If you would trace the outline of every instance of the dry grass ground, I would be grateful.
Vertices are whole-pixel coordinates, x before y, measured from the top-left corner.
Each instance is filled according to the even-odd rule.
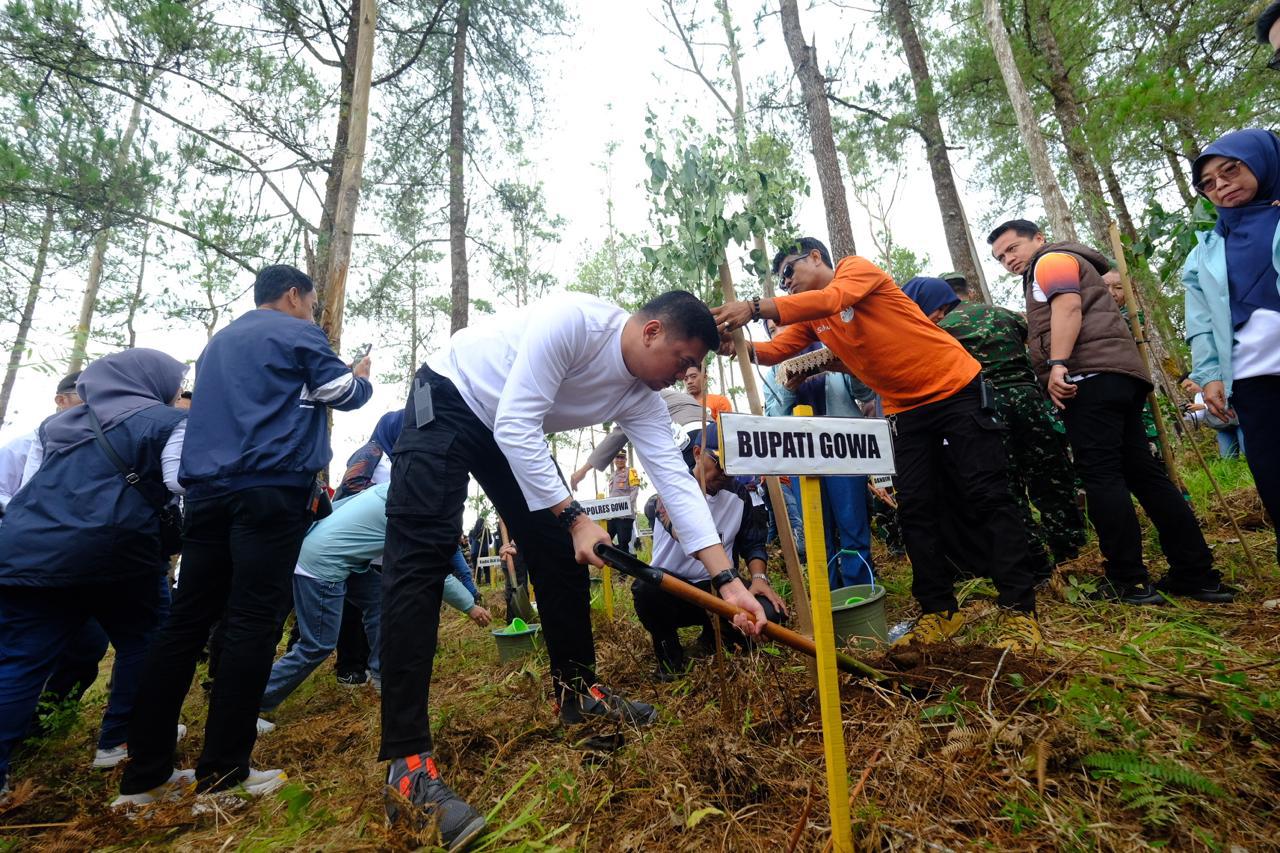
[[[961,645],[931,648],[911,657],[862,656],[931,696],[918,702],[846,677],[842,693],[856,840],[862,849],[924,850],[1172,849],[1280,850],[1280,613],[1261,609],[1262,600],[1280,595],[1272,532],[1253,518],[1247,533],[1261,564],[1260,577],[1247,572],[1222,518],[1204,508],[1221,564],[1233,570],[1243,595],[1233,606],[1185,605],[1138,609],[1079,601],[1099,573],[1096,549],[1067,566],[1040,607],[1050,647],[1032,660],[1002,655],[981,643],[989,627],[990,588],[971,581],[966,605],[977,620]],[[726,660],[700,660],[688,676],[672,684],[654,684],[648,639],[629,612],[629,595],[619,587],[620,619],[598,622],[599,669],[611,686],[659,705],[662,719],[646,731],[625,731],[626,746],[608,758],[573,747],[581,733],[564,731],[554,722],[542,662],[500,668],[491,639],[453,612],[446,616],[433,693],[433,724],[445,777],[490,817],[491,832],[476,847],[483,850],[822,850],[829,839],[817,703],[803,660],[787,650],[768,649]],[[286,768],[292,783],[279,794],[230,813],[192,818],[188,802],[159,808],[148,819],[126,820],[104,809],[119,779],[89,769],[100,693],[66,732],[35,743],[16,765],[17,797],[0,814],[0,849],[78,850],[144,847],[201,850],[330,850],[409,849],[431,841],[389,831],[382,817],[376,698],[369,689],[341,690],[326,665],[279,710],[277,731],[258,740],[256,765]],[[911,616],[906,565],[881,555],[892,623]],[[180,745],[184,767],[197,755],[205,699],[194,690],[185,713],[193,735]],[[1232,493],[1233,507],[1251,506],[1257,498],[1245,487]]]

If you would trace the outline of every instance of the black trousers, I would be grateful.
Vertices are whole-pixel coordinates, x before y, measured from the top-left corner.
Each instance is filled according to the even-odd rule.
[[[129,726],[130,759],[121,782],[121,793],[140,793],[162,784],[172,773],[179,714],[213,621],[223,618],[223,643],[217,658],[217,673],[210,696],[203,749],[196,770],[201,789],[233,787],[247,776],[256,735],[256,719],[281,633],[281,624],[291,604],[291,582],[303,538],[313,518],[307,508],[309,488],[259,487],[187,503],[184,524],[182,569],[170,616],[148,656]]]
[[[895,431],[894,448],[897,470],[895,481],[902,534],[912,567],[912,592],[925,614],[957,609],[954,593],[954,571],[947,559],[940,518],[950,504],[959,503],[971,511],[978,527],[974,532],[989,574],[997,588],[999,605],[1029,612],[1034,610],[1034,574],[1027,547],[1028,535],[1009,487],[1008,464],[1002,436],[1004,426],[994,414],[981,410],[981,376],[951,397],[891,416]],[[956,490],[946,487],[954,478]]]
[[[363,615],[360,609],[348,600],[344,600],[339,633],[336,649],[335,669],[338,676],[358,673],[363,674],[368,668],[370,650],[363,622]]]
[[[1280,441],[1276,441],[1280,433],[1280,376],[1273,375],[1240,379],[1233,382],[1231,403],[1237,414],[1242,431],[1245,435],[1245,455],[1261,499],[1274,524],[1280,525]],[[1280,564],[1280,540],[1277,546],[1277,563]]]
[[[645,629],[650,633],[659,668],[668,672],[683,671],[685,661],[677,630],[682,627],[701,626],[705,635],[712,630],[709,613],[701,607],[673,596],[652,585],[636,579],[632,585],[633,600],[637,616]],[[746,639],[728,620],[721,617],[722,639],[729,647],[746,646]],[[768,620],[778,625],[786,622],[766,597],[757,595],[756,599],[762,607]],[[708,580],[694,585],[708,593],[715,594]]]
[[[1170,579],[1178,583],[1216,582],[1211,554],[1191,507],[1171,481],[1163,464],[1150,454],[1142,416],[1148,388],[1137,379],[1119,373],[1101,373],[1077,382],[1077,395],[1067,403],[1063,418],[1078,474],[1085,488],[1088,515],[1096,531],[1105,563],[1106,577],[1117,586],[1148,582],[1149,576],[1143,557],[1142,533],[1131,496],[1136,497],[1157,529],[1160,545],[1170,565]]]
[[[469,475],[473,475],[504,521],[530,567],[555,686],[584,689],[595,682],[595,656],[589,609],[589,577],[586,568],[575,561],[570,537],[549,509],[530,511],[510,467],[489,429],[475,416],[450,381],[425,367],[419,369],[407,408],[405,426],[394,457],[387,503],[388,525],[384,557],[381,668],[383,677],[381,759],[391,760],[431,749],[428,703],[432,663],[436,647],[442,591],[460,536]],[[433,420],[417,427],[414,396],[418,382],[426,383],[432,396]]]
[[[634,518],[615,518],[607,521],[607,531],[614,540],[618,548],[626,552],[631,553],[630,545],[635,521]]]

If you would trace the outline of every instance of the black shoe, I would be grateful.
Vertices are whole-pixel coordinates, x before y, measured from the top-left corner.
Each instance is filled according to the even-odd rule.
[[[349,672],[341,672],[336,675],[337,683],[341,686],[351,688],[355,688],[368,682],[368,674],[366,670],[360,670]]]
[[[1173,580],[1167,576],[1156,583],[1156,588],[1162,592],[1172,596],[1187,597],[1201,602],[1221,604],[1233,602],[1238,590],[1217,580],[1187,583]]]
[[[434,817],[444,846],[452,853],[466,848],[486,827],[485,819],[442,781],[433,759],[429,752],[391,761],[384,799],[388,821],[393,824],[402,819],[411,820],[420,829]]]
[[[1096,591],[1086,596],[1091,600],[1103,602],[1116,602],[1136,606],[1158,606],[1166,603],[1164,598],[1149,583],[1127,584],[1116,585],[1104,580]]]
[[[626,699],[613,693],[601,685],[595,683],[584,694],[566,690],[556,709],[561,723],[568,725],[605,720],[633,725],[649,725],[657,720],[657,710],[651,705]]]

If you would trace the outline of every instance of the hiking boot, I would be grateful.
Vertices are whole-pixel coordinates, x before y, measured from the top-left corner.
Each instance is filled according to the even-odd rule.
[[[158,802],[172,802],[193,791],[196,783],[195,771],[191,769],[175,770],[166,782],[148,791],[130,795],[120,794],[111,804],[112,808],[147,805]]]
[[[924,614],[918,618],[909,630],[892,644],[893,647],[902,647],[912,643],[938,643],[950,640],[961,632],[967,623],[963,611],[957,610]]]
[[[564,690],[562,701],[556,707],[560,723],[568,725],[605,720],[639,726],[648,725],[657,720],[657,710],[651,705],[627,699],[616,694],[599,684],[590,687],[586,693]]]
[[[1001,608],[997,618],[997,632],[992,647],[1006,649],[1015,653],[1026,654],[1037,650],[1043,645],[1043,637],[1037,620],[1034,614],[1010,609]]]
[[[368,674],[366,670],[359,670],[359,671],[340,673],[336,674],[336,680],[339,686],[350,688],[355,688],[365,684],[368,680]]]
[[[117,766],[128,758],[128,746],[126,742],[122,744],[104,749],[100,748],[96,750],[92,763],[92,767],[98,769],[109,769]],[[187,733],[187,726],[178,723],[176,740],[181,741]]]
[[[1216,579],[1188,583],[1174,580],[1167,575],[1154,585],[1159,591],[1172,596],[1185,597],[1207,603],[1232,603],[1237,593],[1236,589]]]
[[[282,769],[256,770],[250,769],[248,776],[237,785],[227,789],[208,791],[198,794],[192,810],[193,815],[199,815],[221,811],[230,811],[243,806],[251,799],[259,798],[280,788],[287,782],[288,776]]]
[[[433,817],[437,818],[437,827],[444,845],[451,853],[462,850],[483,831],[486,825],[485,819],[442,781],[431,753],[421,753],[394,760],[390,765],[384,799],[388,821],[393,824],[404,818],[412,821],[419,829]]]
[[[1104,580],[1095,591],[1086,596],[1091,600],[1101,602],[1114,602],[1137,606],[1159,606],[1165,604],[1165,599],[1154,588],[1150,583],[1117,584]]]

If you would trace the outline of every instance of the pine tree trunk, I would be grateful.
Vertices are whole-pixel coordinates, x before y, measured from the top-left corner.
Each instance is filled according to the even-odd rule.
[[[922,46],[908,0],[888,0],[887,7],[903,45],[903,49],[912,78],[916,99],[916,109],[920,125],[918,129],[925,145],[952,265],[980,294],[982,301],[990,304],[992,299],[979,263],[971,234],[968,230],[961,199],[957,189],[939,117],[937,99],[932,83],[926,55]]]
[[[1053,240],[1078,240],[1068,206],[1056,177],[1044,138],[1038,125],[1036,115],[1021,74],[1016,64],[998,0],[983,0],[984,19],[993,48],[1017,121],[1018,127],[1027,151],[1033,177],[1039,189],[1046,211]]]
[[[127,349],[136,348],[137,335],[134,323],[142,298],[149,244],[150,226],[147,226],[144,230],[140,251],[138,267],[134,290],[130,297],[129,306],[125,321],[128,337]]]
[[[1173,152],[1166,149],[1165,153],[1175,185],[1184,203],[1185,207],[1189,210],[1195,207],[1197,198],[1191,189],[1189,180],[1183,170],[1178,156]]]
[[[307,254],[308,272],[316,285],[318,302],[324,306],[328,301],[326,290],[330,276],[330,258],[348,148],[351,125],[351,109],[357,71],[360,22],[360,0],[353,0],[348,13],[348,24],[340,70],[338,111],[333,148],[327,175],[324,200],[315,250]]]
[[[26,344],[33,321],[34,310],[42,287],[43,277],[47,262],[54,222],[54,210],[51,202],[46,202],[44,218],[41,227],[40,238],[29,284],[28,292],[11,351],[2,386],[0,386],[0,426],[3,425],[22,358],[26,350]]]
[[[358,209],[367,136],[377,5],[375,0],[361,0],[358,15],[358,31],[353,83],[349,112],[349,125],[343,159],[337,203],[333,218],[327,264],[321,325],[336,352],[340,348],[347,276],[350,262],[355,217]]]
[[[464,176],[463,172],[464,146],[466,39],[469,15],[468,0],[460,1],[453,48],[448,158],[449,164],[449,231],[451,274],[451,302],[450,333],[454,333],[468,325],[469,285],[466,249],[466,231],[467,209],[464,194]]]
[[[836,152],[824,78],[819,65],[815,47],[805,42],[796,0],[780,0],[781,21],[786,45],[802,90],[808,121],[811,146],[823,199],[829,238],[828,242],[833,262],[856,252],[848,206],[839,159]]]
[[[1115,172],[1113,163],[1109,157],[1102,158],[1101,166],[1102,174],[1112,205],[1116,212],[1119,226],[1123,235],[1130,241],[1131,245],[1137,241],[1138,235],[1135,224],[1128,208],[1119,179]]]
[[[1038,35],[1041,51],[1049,67],[1048,87],[1054,102],[1054,111],[1062,131],[1069,164],[1076,179],[1090,229],[1098,246],[1105,246],[1109,243],[1108,229],[1109,217],[1105,203],[1101,179],[1087,141],[1077,95],[1051,24],[1048,6],[1041,3],[1038,13]]]

